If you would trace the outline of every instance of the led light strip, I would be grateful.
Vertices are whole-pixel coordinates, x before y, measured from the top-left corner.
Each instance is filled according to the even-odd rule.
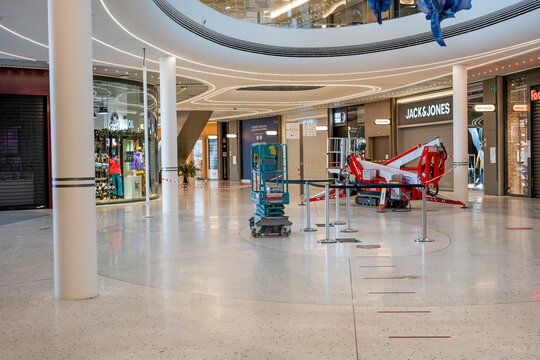
[[[0,51],[0,54],[9,55],[7,56],[15,57],[20,59],[34,61],[38,61],[35,59],[26,57],[14,54],[8,52]]]
[[[155,46],[139,37],[131,32],[116,19],[106,5],[104,0],[100,0],[103,7],[109,16],[121,29],[134,38],[158,50],[182,60],[198,65],[225,71],[268,76],[284,76],[288,77],[295,76],[315,77],[330,76],[339,76],[363,74],[376,73],[419,68],[424,68],[433,69],[433,65],[440,64],[450,65],[452,64],[465,62],[465,61],[483,57],[484,55],[496,50],[479,54],[427,64],[415,65],[390,69],[374,70],[363,72],[340,73],[320,74],[288,74],[270,73],[252,72],[243,70],[229,69],[202,63],[187,59]],[[230,75],[210,73],[194,69],[184,68],[189,71],[203,72],[213,75],[229,77],[236,78]],[[262,79],[253,79],[242,77],[235,77],[241,79],[264,81],[269,81]],[[349,79],[343,81],[349,81],[360,80],[362,79]],[[533,42],[538,42],[539,40],[534,40]],[[512,47],[508,47],[509,51]]]
[[[534,41],[527,42],[496,50],[466,57],[470,59],[480,59],[480,58],[508,51],[512,49],[527,46],[533,44],[538,43],[540,40],[532,40]],[[219,93],[211,94],[215,87],[214,85],[202,79],[193,79],[198,80],[211,86],[211,89],[195,97],[176,103],[179,104],[190,102],[194,103],[201,98],[206,97],[213,97],[223,92],[222,88]],[[1,28],[21,38],[43,47],[48,48],[48,46],[20,34],[0,24]],[[129,55],[140,59],[141,57],[110,45],[96,38],[92,39],[103,45]],[[140,70],[142,68],[119,64],[97,60],[94,59],[95,62],[116,66]],[[515,53],[504,58],[500,58],[478,65],[470,67],[471,69],[517,56]],[[344,101],[360,96],[361,93],[351,96],[318,102],[315,104],[321,104],[335,100]],[[184,69],[190,71],[202,72],[201,71],[177,66],[178,69]],[[363,73],[368,73],[388,71],[394,71],[395,69],[391,70],[381,70],[366,72]],[[448,62],[456,60],[448,60],[439,63],[444,63],[446,64],[436,67],[445,67]],[[393,88],[397,89],[416,84],[415,83]],[[418,70],[418,72],[428,71],[434,69],[434,68]],[[370,78],[364,79],[355,79],[347,80],[345,81],[360,80],[369,80]],[[333,86],[338,84],[327,84],[324,86]],[[198,103],[198,105],[208,106],[208,104],[204,104]],[[528,53],[532,50],[528,50],[521,53]],[[271,81],[273,80],[260,79],[263,81]],[[222,74],[214,74],[220,76],[227,76]],[[310,82],[312,81],[302,81],[302,83]],[[388,75],[389,76],[397,76],[396,74]],[[429,81],[427,80],[423,80],[419,82]],[[186,77],[194,78],[188,75]],[[392,91],[393,89],[383,91]],[[333,80],[336,81],[344,81],[342,80]],[[380,87],[377,91],[381,91]],[[283,81],[288,83],[290,81]],[[152,61],[156,63],[158,61]],[[439,76],[433,79],[439,78]],[[306,102],[301,103],[306,104]]]
[[[1,28],[11,33],[16,36],[33,43],[37,45],[48,49],[48,45],[42,43],[22,35],[10,29],[5,26],[0,24],[0,28]]]
[[[520,47],[526,46],[531,44],[538,43],[540,39],[515,45],[505,48],[461,58],[428,64],[390,69],[376,70],[364,72],[333,74],[308,74],[304,75],[288,74],[269,74],[241,71],[216,67],[192,61],[178,56],[156,47],[140,38],[130,32],[114,17],[105,4],[104,0],[100,0],[109,17],[121,28],[127,33],[136,39],[145,43],[161,51],[165,52],[182,60],[191,62],[195,64],[216,68],[228,71],[233,71],[247,73],[270,75],[295,76],[315,76],[348,75],[359,74],[376,73],[423,67],[415,72],[421,72],[447,66],[452,63],[469,60],[478,59],[504,52]],[[253,79],[242,77],[238,77],[222,74],[218,74],[187,68],[177,66],[178,69],[203,73],[212,75],[251,80],[266,81],[273,81],[265,79]],[[0,24],[1,28],[21,38],[43,47],[48,48],[48,46],[44,44],[22,35]],[[115,50],[139,59],[143,57],[128,52],[113,46],[93,37],[92,39],[103,45]],[[366,78],[341,80],[332,80],[336,82],[363,81],[373,79],[370,77]],[[377,76],[373,78],[398,76],[400,75],[392,74],[390,75]],[[97,62],[119,66],[118,64],[102,61]],[[141,69],[141,68],[124,65],[119,65],[133,69]],[[207,81],[191,77],[194,79],[209,84]],[[148,59],[151,62],[158,63],[157,61]],[[433,67],[434,64],[440,64],[439,66]],[[211,93],[211,89],[204,93]],[[186,100],[190,102],[193,98]],[[424,67],[430,67],[425,70]],[[312,82],[310,81],[302,81],[305,82]]]
[[[20,38],[47,49],[49,48],[48,45],[42,43],[16,32],[5,26],[0,24],[0,28]],[[133,57],[140,59],[142,59],[142,57],[132,53],[123,50],[106,43],[92,36],[92,40],[93,40],[99,43],[112,49]],[[93,62],[118,67],[138,70],[142,71],[142,67],[138,67],[110,62],[93,59]],[[194,80],[199,81],[209,86],[209,90],[205,92],[211,92],[216,88],[213,84],[205,80],[193,77],[194,76],[185,76]],[[32,60],[36,61],[35,60],[18,55],[7,53],[11,56]],[[195,99],[191,98],[176,104],[180,104]],[[155,63],[159,63],[158,61],[147,59],[147,61]],[[183,68],[177,66],[177,69],[185,69]],[[203,95],[205,94],[203,91]]]
[[[540,40],[535,40],[505,48],[483,53],[481,56],[476,55],[467,57],[460,59],[465,60],[478,59],[482,57],[494,55],[517,48],[530,45],[539,42]],[[118,48],[104,42],[94,37],[91,38],[99,43],[112,49],[139,59],[142,59],[142,57]],[[363,81],[378,78],[398,76],[402,74],[391,74],[389,75],[385,75],[373,77],[361,78],[342,80],[332,80],[336,82]],[[13,34],[24,39],[44,47],[48,48],[48,46],[31,39],[16,32],[2,25],[0,25],[3,28]],[[439,62],[441,65],[427,69],[416,70],[415,72],[422,72],[448,66],[448,63],[456,60],[445,60],[447,61]],[[177,66],[178,69],[182,69],[190,71],[201,72],[214,75],[245,79],[245,78],[231,76],[220,74],[215,74],[197,70]],[[103,63],[126,67],[140,70],[141,68],[107,62],[101,62]],[[394,71],[397,69],[393,69],[391,70],[379,70],[367,72],[351,73],[349,74],[355,74],[379,72]],[[198,80],[209,85],[210,83],[204,80],[187,75],[186,77],[190,77],[196,80]],[[266,79],[257,79],[260,81],[273,81]],[[157,61],[148,59],[150,62],[157,63]],[[408,67],[411,68],[427,65],[416,65],[418,66]],[[209,90],[203,94],[209,93],[213,90]],[[194,98],[191,98],[185,101],[192,101]],[[312,81],[302,81],[305,82],[314,82]],[[127,33],[133,36],[135,36],[130,33]],[[396,68],[399,69],[406,69],[404,68]],[[495,62],[499,60],[492,60]],[[284,82],[290,82],[285,80]],[[410,74],[411,72],[406,73]]]

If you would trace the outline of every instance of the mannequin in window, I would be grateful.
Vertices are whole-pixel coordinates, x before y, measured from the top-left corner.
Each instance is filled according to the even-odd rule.
[[[145,195],[145,171],[143,155],[142,150],[140,146],[138,146],[135,153],[134,154],[132,165],[132,170],[134,170],[135,171],[137,176],[141,176],[142,181],[141,182],[143,195]]]
[[[114,189],[113,194],[119,197],[123,197],[123,189],[121,175],[122,174],[121,169],[121,163],[120,159],[117,154],[116,149],[111,149],[111,156],[108,160],[109,168],[109,175],[111,176]]]

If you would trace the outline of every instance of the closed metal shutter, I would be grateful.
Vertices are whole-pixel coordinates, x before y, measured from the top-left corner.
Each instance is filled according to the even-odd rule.
[[[531,101],[531,123],[532,127],[531,142],[532,149],[531,150],[532,162],[533,186],[532,193],[533,197],[540,198],[540,101]],[[535,89],[540,91],[540,86]]]
[[[402,128],[398,129],[398,154],[400,154],[419,144],[423,144],[431,141],[438,137],[440,138],[444,145],[448,154],[449,155],[453,154],[453,128],[452,124],[443,124],[441,125],[437,125]],[[453,173],[449,173],[441,179],[439,185],[442,191],[443,190],[453,191]],[[454,159],[449,156],[445,164],[445,168],[447,172],[452,168]],[[417,166],[418,162],[417,160],[410,166]]]
[[[46,97],[40,96],[12,95],[0,95],[0,210],[44,207],[48,206],[48,152],[46,130]]]

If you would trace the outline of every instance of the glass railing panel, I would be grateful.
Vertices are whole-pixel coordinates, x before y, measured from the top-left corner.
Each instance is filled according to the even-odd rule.
[[[356,26],[376,22],[376,18],[370,8],[367,0],[200,0],[201,2],[217,11],[229,16],[242,20],[254,23],[273,26],[293,28],[325,28],[349,26]],[[411,15],[417,13],[416,0],[395,0],[390,9],[383,14],[383,20],[391,19]]]

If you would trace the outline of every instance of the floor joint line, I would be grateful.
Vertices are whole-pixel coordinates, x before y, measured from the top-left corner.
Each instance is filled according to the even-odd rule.
[[[359,360],[358,345],[357,331],[356,322],[355,308],[354,301],[354,295],[352,277],[352,268],[350,258],[348,258],[349,268],[350,281],[351,291],[351,298],[353,317],[354,332],[355,344],[355,351],[357,360]]]

